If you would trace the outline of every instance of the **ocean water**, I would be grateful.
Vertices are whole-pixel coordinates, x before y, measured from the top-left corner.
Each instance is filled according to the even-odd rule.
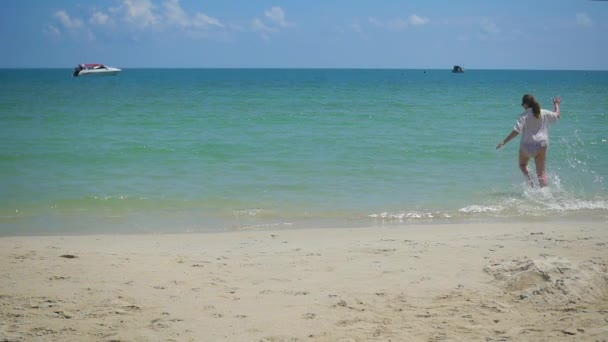
[[[534,220],[608,220],[608,71],[513,71],[469,70],[463,74],[453,74],[448,70],[247,69],[127,69],[113,77],[71,77],[71,69],[0,69],[0,234],[66,234],[217,231],[321,227],[344,227],[485,221]],[[522,111],[521,95],[532,92],[545,108],[552,110],[551,98],[562,95],[562,119],[552,127],[548,166],[550,187],[541,189],[527,187],[517,165],[518,138],[497,152],[494,147],[509,133]]]

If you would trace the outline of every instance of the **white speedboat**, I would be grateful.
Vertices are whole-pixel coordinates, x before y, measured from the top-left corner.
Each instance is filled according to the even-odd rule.
[[[100,75],[109,76],[118,74],[122,70],[118,68],[111,67],[101,64],[80,64],[74,69],[73,76],[75,77],[79,76],[94,75]]]

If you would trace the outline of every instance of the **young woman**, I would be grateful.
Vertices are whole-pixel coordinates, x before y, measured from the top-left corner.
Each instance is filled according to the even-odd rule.
[[[496,150],[502,147],[519,134],[522,133],[519,152],[519,167],[530,183],[533,187],[533,183],[528,171],[528,163],[530,158],[534,158],[535,162],[536,170],[540,186],[543,187],[548,185],[548,181],[545,168],[546,166],[546,159],[549,142],[549,125],[557,121],[560,117],[560,110],[561,98],[553,98],[554,110],[553,112],[541,108],[539,103],[531,94],[525,94],[522,99],[522,105],[525,110],[517,121],[512,131],[502,142],[497,145]]]

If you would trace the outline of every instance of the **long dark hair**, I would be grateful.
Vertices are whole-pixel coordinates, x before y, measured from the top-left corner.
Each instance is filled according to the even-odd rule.
[[[535,117],[538,118],[540,117],[541,109],[540,103],[536,100],[534,96],[529,94],[525,94],[522,99],[522,105],[526,105],[530,108],[532,108]]]

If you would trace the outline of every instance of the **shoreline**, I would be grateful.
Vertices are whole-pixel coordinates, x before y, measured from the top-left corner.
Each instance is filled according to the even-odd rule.
[[[296,219],[281,221],[246,219],[234,221],[213,219],[208,223],[201,222],[199,217],[184,218],[174,215],[154,217],[142,220],[119,217],[97,218],[91,216],[73,217],[63,220],[50,220],[53,222],[42,223],[45,219],[37,218],[32,224],[20,223],[10,223],[10,218],[0,224],[0,238],[9,237],[26,237],[47,236],[51,237],[70,236],[121,235],[156,235],[187,234],[217,234],[235,232],[248,232],[329,229],[381,229],[390,228],[407,230],[413,227],[426,226],[491,225],[532,223],[537,224],[547,224],[608,223],[608,217],[604,210],[595,211],[591,210],[587,212],[580,212],[557,215],[485,217],[437,217],[433,218],[423,217],[407,217],[403,218],[385,217],[370,217],[354,219],[332,219],[318,218]]]
[[[360,228],[323,228],[184,233],[20,236],[0,236],[0,263],[4,276],[0,278],[0,339],[11,341],[34,340],[47,341],[137,341],[160,340],[193,341],[328,341],[408,340],[412,341],[447,340],[511,340],[594,341],[608,338],[608,231],[605,220],[586,222],[528,222],[423,224]]]

